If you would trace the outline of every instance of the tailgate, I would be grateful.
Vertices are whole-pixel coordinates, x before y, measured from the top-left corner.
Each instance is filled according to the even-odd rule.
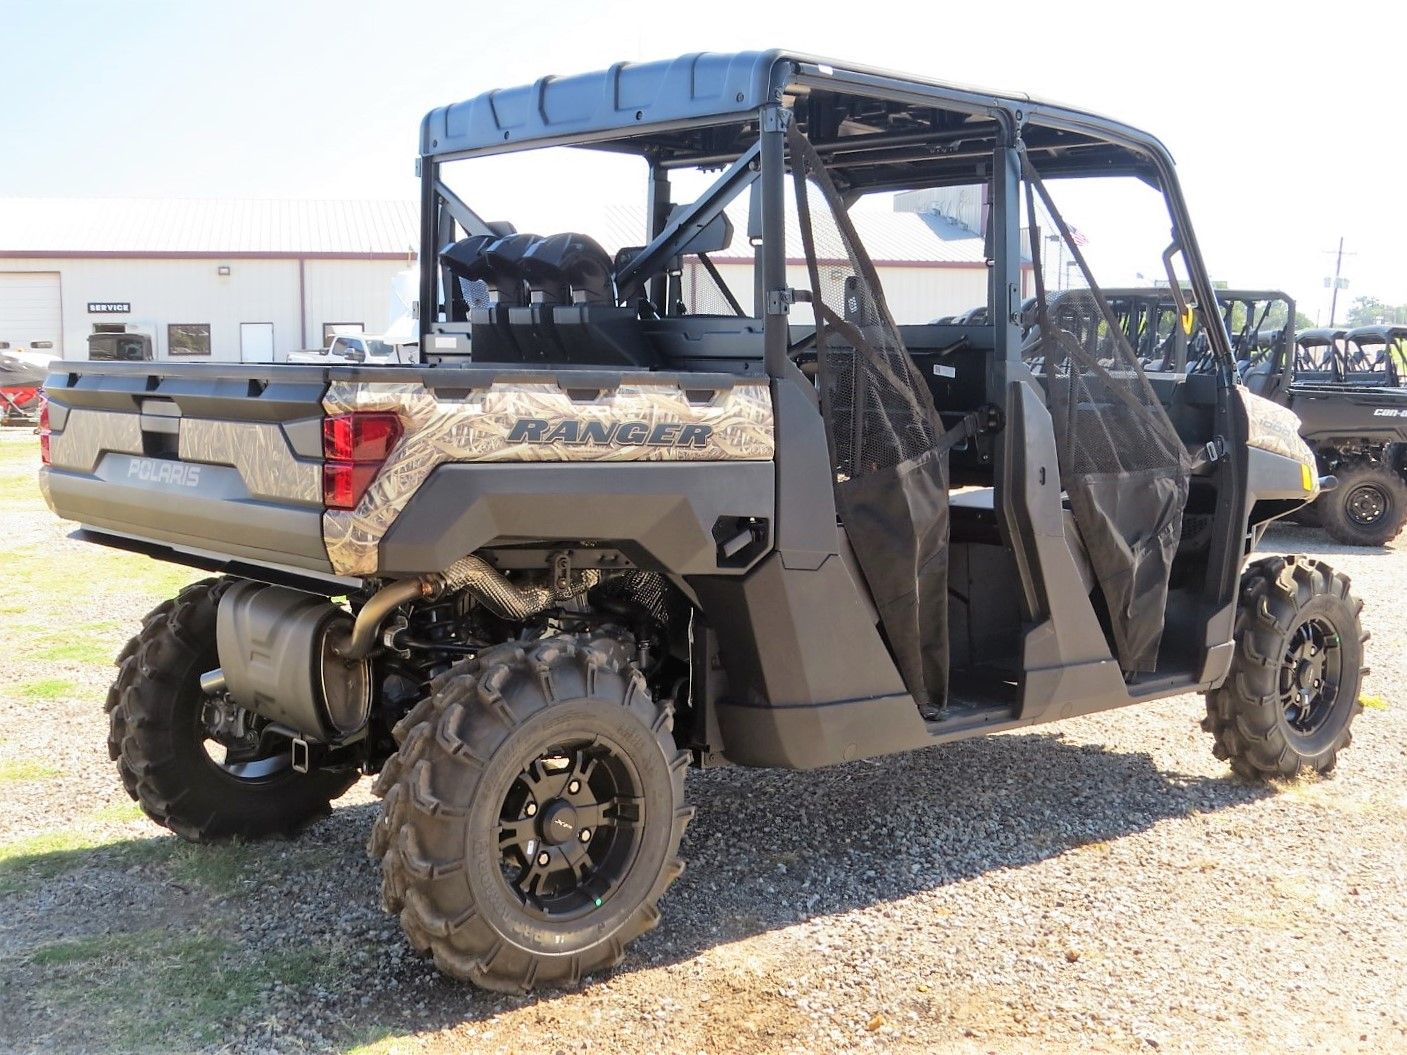
[[[56,363],[45,384],[50,408],[50,466],[41,473],[41,486],[55,513],[95,530],[243,560],[330,572],[322,531],[321,452],[322,397],[327,388],[327,371],[320,367],[224,364],[116,363]]]

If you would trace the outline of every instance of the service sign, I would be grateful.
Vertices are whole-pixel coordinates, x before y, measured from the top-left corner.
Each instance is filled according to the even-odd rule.
[[[129,314],[131,310],[130,302],[87,302],[87,310],[89,314]]]

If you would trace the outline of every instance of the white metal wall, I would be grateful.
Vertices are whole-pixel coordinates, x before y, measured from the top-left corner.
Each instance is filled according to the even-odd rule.
[[[95,324],[121,324],[152,335],[158,358],[166,358],[168,324],[208,324],[211,329],[211,360],[239,361],[241,323],[272,323],[277,358],[304,346],[298,259],[165,259],[107,258],[20,259],[0,257],[0,273],[58,273],[62,302],[62,352],[66,358],[86,358],[88,337]],[[368,332],[379,332],[387,326],[388,299],[393,276],[406,265],[402,260],[307,260],[303,263],[307,345],[320,346],[323,322],[362,322]],[[132,306],[129,315],[88,313],[89,302],[127,302]],[[230,268],[228,276],[217,273],[221,265]]]
[[[984,265],[964,266],[906,265],[877,267],[886,300],[896,321],[901,324],[926,324],[940,317],[955,315],[988,302],[988,271]],[[692,310],[703,310],[719,301],[710,277],[698,265],[689,262],[682,279],[685,302]],[[745,310],[752,311],[754,271],[750,264],[718,262],[719,271]],[[793,264],[788,267],[788,285],[802,289],[809,289],[810,281],[804,265]],[[800,304],[793,308],[799,322],[809,319],[807,306]],[[690,302],[695,282],[699,293],[697,309]]]
[[[405,260],[389,261],[338,260],[307,260],[305,267],[305,282],[309,347],[322,345],[322,328],[325,323],[361,323],[366,333],[383,334],[388,325],[393,278],[408,265]]]

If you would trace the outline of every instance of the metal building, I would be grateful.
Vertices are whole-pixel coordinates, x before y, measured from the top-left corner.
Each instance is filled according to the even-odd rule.
[[[876,269],[892,314],[900,324],[920,324],[966,312],[987,303],[989,278],[983,236],[959,221],[950,221],[888,199],[858,206],[849,215]],[[746,233],[749,220],[745,203],[726,210],[735,231],[731,246],[710,256],[736,300],[747,309],[754,308],[754,258]],[[611,251],[621,246],[641,244],[646,224],[644,209],[636,205],[609,205],[596,217],[578,217],[577,222]],[[694,257],[683,261],[681,290],[686,309],[692,313],[727,312],[713,280]],[[786,214],[788,283],[804,290],[810,286],[797,218],[791,210]],[[838,245],[817,244],[822,284],[848,271],[848,261],[838,259]],[[797,322],[806,322],[807,308],[799,305]]]
[[[66,358],[86,358],[89,335],[95,332],[139,332],[151,336],[156,359],[278,361],[295,349],[323,346],[335,331],[382,332],[392,316],[392,277],[414,261],[418,212],[414,202],[172,199],[52,199],[0,198],[0,347],[50,349]]]

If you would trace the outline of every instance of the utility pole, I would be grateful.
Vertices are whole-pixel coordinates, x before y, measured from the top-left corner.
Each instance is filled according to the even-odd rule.
[[[1336,307],[1340,279],[1344,240],[1341,236],[1336,257],[1336,263],[1332,293],[1329,326],[1333,327],[1335,323]]]
[[[1336,319],[1336,308],[1339,289],[1347,287],[1347,280],[1341,277],[1341,268],[1344,255],[1344,238],[1341,236],[1336,254],[1336,262],[1334,275],[1332,280],[1325,278],[1325,285],[1332,285],[1329,326],[1334,327]],[[1355,255],[1351,253],[1347,255]]]

